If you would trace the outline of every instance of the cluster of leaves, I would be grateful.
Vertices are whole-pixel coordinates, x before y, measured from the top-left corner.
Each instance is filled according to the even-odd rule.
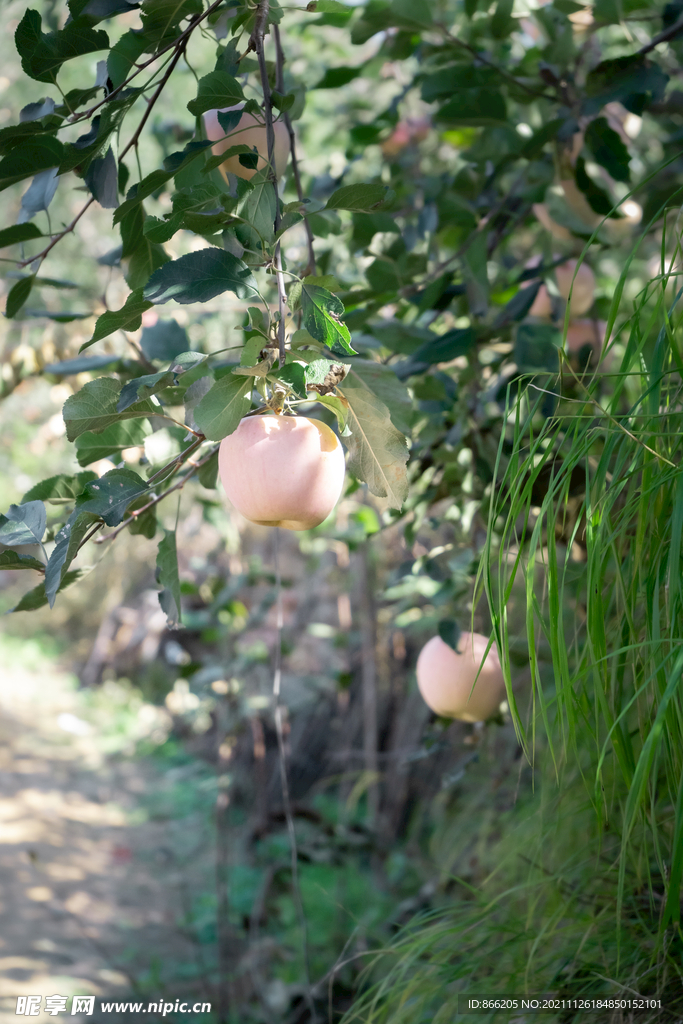
[[[0,244],[25,247],[19,266],[30,268],[8,292],[6,317],[21,317],[44,260],[94,202],[111,209],[122,241],[114,260],[121,263],[130,292],[122,308],[101,313],[82,351],[118,331],[139,331],[144,312],[172,300],[181,304],[207,303],[229,290],[239,300],[262,300],[255,270],[280,275],[280,236],[306,218],[306,199],[282,203],[271,165],[253,174],[257,155],[241,143],[214,157],[201,117],[207,111],[238,103],[242,108],[218,116],[227,136],[245,111],[264,121],[264,138],[275,107],[295,117],[296,90],[284,96],[259,76],[259,62],[246,57],[250,48],[262,54],[264,25],[232,2],[169,4],[163,0],[97,5],[72,1],[64,28],[44,34],[39,12],[28,9],[17,28],[15,42],[27,76],[56,86],[63,63],[94,51],[109,51],[93,88],[68,91],[59,105],[49,97],[22,109],[20,124],[3,132],[0,188],[34,177],[22,201],[21,223],[0,233]],[[282,409],[317,398],[335,414],[351,454],[350,470],[397,509],[407,494],[407,443],[380,397],[393,395],[405,405],[409,398],[393,372],[358,361],[340,365],[329,356],[354,354],[341,300],[329,290],[327,277],[291,275],[288,303],[299,324],[289,341],[283,337],[283,307],[273,318],[267,307],[249,307],[239,367],[191,352],[186,333],[171,319],[143,332],[138,362],[87,355],[45,367],[58,376],[114,368],[120,372],[87,382],[63,407],[68,441],[75,443],[79,465],[86,466],[137,446],[165,420],[164,407],[184,404],[186,424],[170,419],[181,449],[168,466],[150,470],[147,480],[121,464],[95,483],[93,474],[44,481],[22,500],[21,510],[38,501],[66,505],[65,487],[75,501],[66,521],[52,523],[47,539],[55,540],[42,583],[16,607],[18,611],[53,602],[59,588],[76,578],[69,568],[80,547],[103,525],[155,535],[155,505],[197,471],[202,485],[216,486],[216,443],[233,431],[247,413]],[[198,80],[197,94],[186,106],[195,119],[194,139],[132,185],[124,157],[137,144],[150,112],[194,34],[227,13],[234,15],[231,41],[216,48],[215,68]],[[75,219],[39,250],[43,235],[31,218],[49,206],[57,179],[70,171],[82,178],[90,196]],[[367,213],[388,206],[393,196],[380,184],[357,184],[333,190],[322,210]],[[139,7],[141,28],[127,30],[113,45],[96,23],[110,21]],[[163,245],[179,232],[192,232],[210,243],[172,260]],[[163,189],[171,189],[171,210],[162,218],[146,214],[144,203]],[[144,98],[148,104],[127,146],[120,139],[125,116]],[[251,176],[220,175],[217,167],[228,157],[237,156]],[[64,142],[59,134],[79,122],[87,122],[88,131],[73,142]],[[246,98],[244,88],[257,82],[264,93],[264,106]],[[168,564],[171,541],[164,533],[158,558]],[[282,12],[271,4],[270,23],[278,24]],[[18,556],[6,567],[37,565]],[[171,621],[177,621],[180,601],[177,594]],[[160,488],[185,467],[175,484]],[[187,458],[199,448],[198,458],[188,466]]]
[[[568,492],[554,485],[575,429],[574,411],[590,407],[590,444],[605,443],[600,397],[611,385],[571,360],[564,344],[570,313],[557,294],[552,269],[572,255],[593,264],[602,277],[590,318],[605,321],[610,345],[628,321],[622,301],[627,282],[602,268],[623,264],[629,240],[621,207],[629,195],[642,205],[643,259],[657,251],[651,237],[682,188],[678,94],[668,88],[683,29],[679,2],[655,12],[638,0],[599,0],[590,10],[571,0],[557,0],[520,15],[509,0],[490,5],[374,0],[352,10],[333,0],[314,0],[304,12],[286,12],[276,2],[70,0],[68,21],[46,33],[36,10],[25,11],[15,39],[25,74],[58,90],[65,63],[103,51],[96,83],[27,105],[18,124],[0,130],[0,189],[33,179],[22,198],[19,222],[0,233],[0,245],[24,246],[5,310],[9,319],[23,318],[33,289],[46,279],[40,270],[95,203],[110,210],[121,244],[115,257],[130,291],[121,308],[101,313],[83,350],[120,332],[137,333],[147,312],[170,301],[193,308],[229,293],[244,316],[238,361],[222,360],[223,352],[193,352],[186,333],[170,318],[141,331],[136,360],[86,355],[44,368],[55,376],[110,371],[82,385],[63,407],[67,433],[82,468],[107,457],[117,466],[100,478],[88,471],[41,482],[8,511],[1,528],[5,567],[39,569],[46,578],[18,607],[49,601],[74,578],[71,566],[78,549],[103,526],[155,535],[155,507],[195,475],[205,487],[215,485],[217,444],[247,415],[310,407],[336,424],[350,451],[351,486],[361,481],[390,505],[385,522],[404,517],[411,547],[428,516],[445,518],[473,549],[472,565],[453,566],[446,545],[415,560],[387,599],[409,602],[417,591],[449,614],[458,607],[484,547],[482,506],[497,480],[509,480],[488,527],[516,536],[519,493],[529,507],[567,504]],[[272,117],[306,139],[328,112],[329,136],[346,147],[344,172],[302,179],[294,149],[281,197],[274,175]],[[178,120],[174,148],[163,146],[157,166],[130,170],[143,138],[153,133],[154,112],[188,55],[204,62],[187,109],[195,127]],[[256,154],[240,142],[214,157],[204,129],[204,112],[238,106],[264,123],[270,164],[254,173]],[[283,59],[294,39],[336,32],[358,57],[341,66],[321,67],[308,96]],[[35,220],[49,207],[57,179],[74,173],[89,193],[82,209],[63,230],[42,232]],[[158,577],[171,622],[181,613],[174,533],[165,529],[159,546]],[[669,344],[676,373],[682,368],[671,325],[659,341],[647,296],[637,323],[638,353],[646,361]],[[119,457],[164,430],[174,454],[162,465],[118,466]],[[545,476],[519,456],[541,430]],[[552,317],[535,317],[531,308],[543,285],[556,301]],[[45,565],[13,548],[55,541]],[[222,176],[218,165],[234,156],[251,177]],[[218,120],[227,137],[237,127],[240,111],[226,110]],[[582,536],[575,517],[558,535],[567,546]],[[580,501],[595,481],[587,447]],[[635,48],[624,18],[649,40]],[[531,388],[542,388],[543,399],[526,404]],[[59,514],[48,528],[44,502]],[[165,245],[191,249],[173,259]],[[140,27],[128,28],[130,11],[138,11]],[[80,123],[84,133],[71,142],[71,127]]]

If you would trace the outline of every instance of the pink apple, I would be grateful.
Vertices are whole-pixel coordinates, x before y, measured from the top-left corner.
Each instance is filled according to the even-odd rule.
[[[213,155],[218,155],[235,145],[244,144],[251,149],[255,146],[258,152],[259,158],[255,169],[244,167],[239,160],[239,156],[230,157],[218,168],[227,181],[227,174],[232,173],[241,178],[251,179],[257,170],[262,170],[268,163],[267,128],[250,113],[243,114],[236,127],[227,138],[218,120],[217,114],[236,108],[225,108],[220,110],[211,110],[204,114],[205,129],[209,140],[219,140],[212,148]],[[276,177],[280,178],[286,169],[290,143],[288,131],[283,122],[275,121],[273,125],[274,133],[274,160]]]
[[[257,524],[295,530],[306,530],[318,525],[326,519],[338,501],[344,484],[345,464],[343,450],[335,433],[321,421],[300,416],[278,415],[258,415],[244,418],[234,432],[222,440],[219,452],[219,473],[228,499],[244,517]]]
[[[422,697],[431,709],[439,715],[456,718],[468,722],[485,721],[495,713],[505,696],[504,679],[495,642],[483,661],[488,642],[487,638],[478,633],[462,632],[457,653],[437,635],[429,640],[420,653],[417,663],[417,681]]]

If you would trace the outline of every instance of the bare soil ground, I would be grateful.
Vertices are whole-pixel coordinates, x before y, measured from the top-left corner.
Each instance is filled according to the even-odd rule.
[[[193,961],[196,951],[177,925],[182,917],[182,889],[174,868],[174,822],[136,819],[135,807],[141,793],[154,783],[154,767],[144,761],[118,760],[113,767],[102,755],[95,734],[75,735],[64,728],[78,726],[79,705],[72,678],[63,674],[0,664],[0,1023],[15,1021],[18,995],[91,995],[153,998],[154,977],[174,989],[173,998],[210,998],[193,979],[173,986],[164,965]],[[32,1020],[93,1020],[98,1018],[71,1016],[71,1000],[65,1013],[50,1017],[44,1010]]]

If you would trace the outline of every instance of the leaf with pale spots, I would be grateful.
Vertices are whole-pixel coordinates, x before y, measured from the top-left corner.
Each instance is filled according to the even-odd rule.
[[[360,480],[366,483],[375,496],[388,498],[391,507],[400,509],[408,493],[408,484],[406,466],[409,454],[406,439],[391,422],[389,410],[374,394],[363,388],[340,388],[341,392],[349,405],[348,426],[351,432],[344,441],[350,453],[349,469]]]

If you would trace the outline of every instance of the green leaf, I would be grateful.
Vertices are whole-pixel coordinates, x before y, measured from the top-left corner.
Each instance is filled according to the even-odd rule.
[[[109,146],[104,157],[96,157],[90,164],[84,176],[85,181],[92,195],[103,209],[113,209],[118,207],[118,166],[111,146]]]
[[[363,388],[339,388],[349,405],[348,427],[352,433],[344,441],[350,453],[349,469],[358,479],[367,483],[369,489],[375,496],[388,498],[391,507],[400,509],[408,493],[408,484],[406,466],[409,454],[406,439],[392,423],[388,408],[373,394]]]
[[[92,338],[78,349],[83,351],[98,341],[108,336],[117,330],[134,331],[140,328],[142,321],[142,314],[148,309],[152,307],[153,303],[143,298],[141,288],[130,293],[122,309],[111,311],[107,311],[98,317]]]
[[[577,186],[586,197],[590,206],[594,211],[602,216],[609,214],[614,205],[608,193],[589,176],[586,170],[584,157],[579,157],[576,162],[575,175]]]
[[[199,80],[197,97],[187,104],[187,108],[194,116],[198,116],[210,110],[234,105],[244,100],[244,94],[241,86],[235,78],[223,70],[215,70]]]
[[[305,368],[305,378],[307,390],[314,390],[321,394],[331,393],[346,377],[351,368],[351,364],[334,362],[326,359],[314,359]]]
[[[109,48],[109,40],[106,32],[93,29],[86,19],[78,17],[67,22],[61,31],[42,33],[42,16],[36,11],[29,9],[25,13],[15,33],[15,45],[21,58],[22,68],[29,77],[42,82],[54,82],[63,63],[73,58],[100,50]]]
[[[154,325],[143,329],[140,344],[141,349],[148,359],[171,360],[176,356],[189,350],[190,344],[186,330],[174,320],[159,320]]]
[[[122,224],[121,230],[125,256],[129,254],[137,247],[137,239],[141,238],[143,233],[144,215],[138,210],[144,199],[161,189],[170,179],[174,175],[170,170],[156,169],[129,189],[125,200],[116,210],[113,217],[113,224]],[[124,222],[131,217],[133,218],[123,227]]]
[[[44,585],[49,607],[53,607],[56,595],[61,585],[63,579],[70,565],[77,553],[78,548],[87,532],[99,519],[99,515],[75,509],[66,523],[56,536],[56,542],[45,569],[45,581]]]
[[[356,184],[343,187],[335,191],[327,201],[325,209],[335,209],[348,210],[356,212],[370,212],[378,210],[391,204],[397,194],[386,186],[379,184]]]
[[[615,181],[630,182],[630,156],[626,147],[620,136],[609,125],[606,118],[599,117],[589,123],[586,129],[584,140],[590,149],[596,162],[605,168]]]
[[[169,262],[171,258],[165,251],[161,245],[143,237],[139,245],[130,257],[125,270],[126,283],[134,290],[144,288],[154,272]]]
[[[76,511],[81,512],[88,512],[103,519],[108,526],[116,526],[123,520],[127,506],[138,496],[149,489],[149,484],[133,471],[128,469],[114,469],[98,479],[89,482],[76,502]]]
[[[143,28],[147,37],[161,41],[166,41],[170,35],[171,40],[175,37],[180,21],[202,12],[202,0],[143,0],[141,7],[141,13]]]
[[[43,502],[39,500],[32,500],[20,505],[10,505],[8,512],[2,518],[2,525],[0,525],[0,544],[10,547],[41,543],[46,527],[46,512]]]
[[[391,293],[396,291],[401,285],[401,279],[398,270],[394,261],[390,259],[380,257],[376,259],[366,268],[365,273],[368,282],[373,290],[378,294]]]
[[[495,320],[495,327],[499,328],[511,323],[520,321],[528,315],[541,287],[542,282],[539,280],[519,289],[515,295],[508,301]]]
[[[436,120],[450,124],[476,127],[481,126],[498,125],[507,123],[507,108],[503,90],[465,89],[439,109],[434,116]]]
[[[15,225],[0,231],[0,248],[42,237],[44,237],[35,224],[31,223],[24,223]]]
[[[491,34],[495,39],[502,39],[509,35],[516,26],[516,21],[511,17],[514,0],[499,0],[490,22]]]
[[[344,306],[340,299],[325,288],[309,282],[306,278],[303,283],[301,294],[302,319],[303,327],[318,341],[326,345],[332,350],[355,354],[355,350],[351,347],[350,332],[340,318],[344,311]]]
[[[122,84],[131,73],[135,63],[144,52],[149,44],[144,35],[133,30],[128,30],[117,42],[110,51],[107,60],[107,67],[108,75],[115,88]]]
[[[447,362],[469,352],[476,340],[474,332],[471,328],[456,328],[423,344],[414,351],[408,365],[402,363],[402,369],[400,375],[403,379],[411,373],[419,373],[431,365],[443,362]]]
[[[179,303],[207,302],[226,291],[231,290],[241,299],[247,299],[257,294],[256,280],[248,266],[225,249],[206,248],[188,254],[163,266],[152,275],[144,290],[145,299],[154,304],[165,303],[172,298]]]
[[[350,432],[348,428],[348,421],[350,408],[346,399],[340,397],[336,395],[328,394],[317,397],[318,402],[331,410],[336,416],[340,434],[342,438],[350,436]]]
[[[126,449],[143,445],[145,439],[151,432],[151,428],[145,419],[135,419],[113,423],[103,431],[97,434],[88,431],[77,438],[76,443],[76,452],[79,465],[85,466],[113,455],[118,455]]]
[[[456,63],[441,68],[433,73],[429,74],[422,80],[421,91],[422,99],[426,102],[432,102],[453,97],[465,91],[483,88],[495,88],[500,82],[500,74],[496,69],[486,66],[477,67],[470,63]]]
[[[292,362],[287,364],[271,375],[274,378],[281,381],[291,388],[298,398],[305,399],[307,390],[306,377],[306,367],[302,364],[298,362]]]
[[[275,189],[271,181],[267,170],[262,170],[253,175],[249,182],[251,188],[237,206],[236,212],[247,221],[264,241],[269,242],[273,240],[274,234],[274,222],[277,201]]]
[[[212,456],[197,472],[197,480],[205,489],[213,489],[216,487],[218,470],[218,452],[215,452]]]
[[[489,286],[487,266],[488,248],[488,233],[481,231],[476,233],[463,258],[463,269],[466,277],[467,293],[471,311],[476,315],[484,315],[488,307]]]
[[[244,379],[228,374],[219,379],[197,405],[194,409],[195,423],[208,439],[218,441],[232,433],[251,406],[250,394],[253,381],[249,378]]]
[[[44,309],[26,308],[24,311],[25,316],[31,318],[41,318],[51,320],[58,323],[70,323],[79,320],[89,319],[93,314],[89,312],[63,311],[57,312]],[[40,284],[40,277],[36,280]]]
[[[63,504],[73,501],[81,494],[88,482],[97,479],[97,475],[91,471],[84,471],[74,475],[60,474],[42,481],[32,487],[22,498],[22,503],[35,500],[46,501],[56,505]]]
[[[440,620],[438,627],[438,633],[441,639],[453,649],[458,654],[458,647],[461,635],[461,631],[457,621],[450,619]]]
[[[358,77],[363,71],[363,66],[359,67],[339,66],[341,67],[328,68],[320,81],[312,88],[319,89],[336,89],[348,84],[351,81]]]
[[[289,111],[294,105],[296,98],[294,93],[283,94],[276,90],[272,90],[271,95],[272,104],[274,108],[282,112]]]
[[[348,367],[348,375],[343,385],[345,394],[349,388],[365,388],[379,399],[388,408],[393,424],[404,434],[409,435],[412,427],[413,413],[413,404],[406,387],[396,374],[392,367],[374,361],[355,358]]]
[[[602,61],[587,74],[585,88],[587,98],[584,102],[582,113],[595,114],[608,102],[620,101],[632,112],[640,115],[649,103],[659,101],[664,94],[669,78],[659,66],[647,60],[645,56],[638,54],[624,56]]]
[[[27,300],[31,292],[33,284],[35,280],[35,275],[30,275],[19,280],[13,285],[8,294],[6,302],[5,314],[6,318],[11,319],[15,317]]]
[[[315,11],[319,13],[338,14],[350,15],[354,9],[337,1],[339,0],[313,0],[313,2],[308,4],[306,10],[309,11]]]
[[[34,569],[42,572],[45,568],[44,564],[37,559],[31,556],[17,553],[13,551],[4,551],[0,553],[0,570],[15,570]]]
[[[73,441],[88,430],[99,433],[116,421],[135,417],[146,417],[155,412],[156,408],[148,401],[141,401],[129,407],[123,413],[118,413],[116,408],[121,388],[121,383],[107,376],[86,383],[76,394],[67,399],[63,408],[63,413],[68,440]]]
[[[129,533],[133,535],[140,535],[144,536],[148,539],[152,539],[155,535],[157,527],[156,506],[152,506],[133,518],[128,527]],[[133,501],[127,510],[127,515],[141,508],[149,502],[149,495],[143,495]]]
[[[38,586],[33,589],[23,596],[17,605],[10,612],[28,611],[35,610],[47,604],[48,600],[43,581]],[[85,570],[74,570],[65,574],[58,589],[59,593],[85,575]]]
[[[153,374],[144,375],[129,381],[122,388],[116,407],[118,413],[122,413],[141,399],[146,399],[174,384],[175,380],[175,375],[172,371],[168,370]]]
[[[122,362],[121,357],[113,355],[99,356],[79,357],[61,362],[48,364],[43,367],[43,372],[57,376],[67,376],[95,370],[101,370],[108,366],[112,366]]]
[[[175,531],[164,530],[164,536],[159,542],[156,566],[156,581],[163,588],[159,596],[159,602],[167,617],[169,627],[175,626],[180,622],[181,614],[181,597]]]
[[[394,319],[379,322],[370,325],[369,330],[391,353],[412,354],[416,349],[429,343],[438,337],[434,332],[425,327],[421,327],[416,324],[407,324],[400,320]]]
[[[550,324],[541,324],[521,323],[517,329],[514,347],[514,360],[522,371],[536,371],[543,370],[556,373],[559,368],[559,356],[558,351],[561,344],[561,332]]]

